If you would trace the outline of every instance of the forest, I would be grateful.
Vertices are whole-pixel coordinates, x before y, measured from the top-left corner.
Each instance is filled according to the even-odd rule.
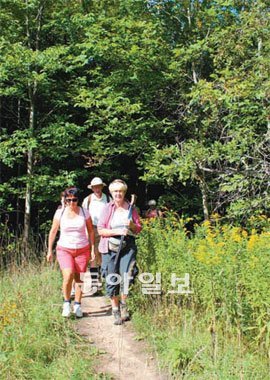
[[[93,366],[98,350],[74,332],[74,321],[65,322],[59,314],[60,286],[60,269],[44,263],[47,236],[53,215],[60,202],[60,194],[68,186],[78,186],[81,198],[89,193],[87,187],[93,177],[99,176],[107,185],[117,177],[128,183],[128,197],[135,192],[138,196],[137,205],[142,212],[151,198],[156,200],[165,217],[142,221],[143,229],[137,240],[139,273],[150,272],[162,276],[162,291],[158,294],[143,295],[137,280],[132,288],[129,305],[138,340],[147,340],[162,367],[172,379],[259,380],[269,378],[270,358],[270,310],[269,306],[270,246],[269,242],[270,208],[269,180],[270,168],[270,38],[269,1],[256,0],[0,0],[0,326],[0,377],[4,379],[107,379],[109,375],[95,372]],[[171,289],[173,275],[184,282],[185,294],[176,294]]]
[[[117,176],[126,180],[130,191],[139,194],[138,206],[143,209],[149,197],[158,199],[160,206],[186,216],[196,216],[197,220],[209,219],[216,212],[227,221],[244,225],[249,217],[269,213],[269,129],[269,74],[270,62],[269,5],[268,1],[232,0],[162,0],[102,0],[98,1],[2,0],[0,14],[0,121],[1,125],[0,146],[0,203],[2,224],[7,224],[11,229],[23,231],[26,241],[32,229],[43,234],[60,198],[60,192],[69,185],[77,185],[85,196],[90,179],[97,175],[108,183]]]

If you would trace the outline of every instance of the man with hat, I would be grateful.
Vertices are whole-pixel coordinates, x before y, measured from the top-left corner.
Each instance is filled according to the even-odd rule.
[[[100,237],[97,231],[97,225],[104,205],[110,202],[111,198],[107,195],[103,193],[103,187],[107,185],[99,177],[95,177],[87,187],[91,189],[92,193],[90,194],[83,200],[82,207],[88,210],[90,214],[92,221],[94,229],[95,235],[95,260],[91,264],[90,270],[92,281],[92,289],[95,293],[95,289],[93,285],[95,285],[98,287],[99,268],[101,265],[101,255],[98,250],[99,240],[100,242]]]

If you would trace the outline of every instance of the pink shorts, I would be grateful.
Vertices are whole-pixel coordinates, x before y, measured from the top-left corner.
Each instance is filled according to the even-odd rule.
[[[59,246],[56,247],[57,257],[61,270],[66,269],[72,269],[73,274],[74,273],[82,273],[86,272],[87,268],[87,266],[90,256],[90,249],[89,245],[85,246],[85,247],[77,249],[67,248]]]

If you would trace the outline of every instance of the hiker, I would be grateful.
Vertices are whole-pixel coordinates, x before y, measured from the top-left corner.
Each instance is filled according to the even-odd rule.
[[[74,309],[75,317],[82,317],[81,302],[82,293],[81,286],[80,273],[85,273],[87,268],[91,249],[91,257],[93,261],[95,257],[94,250],[94,230],[89,212],[78,205],[78,188],[72,187],[64,190],[64,199],[65,207],[57,209],[54,216],[52,226],[49,234],[47,260],[48,262],[52,261],[53,255],[53,246],[57,233],[60,227],[60,237],[56,246],[57,257],[63,276],[63,282],[62,286],[64,299],[62,317],[69,317],[71,314],[71,290],[73,278],[76,283]]]
[[[127,189],[127,185],[124,181],[117,179],[112,182],[108,187],[114,201],[106,205],[103,210],[98,223],[98,232],[101,236],[99,246],[99,250],[102,254],[102,274],[106,279],[106,293],[111,299],[112,311],[114,318],[114,324],[119,325],[130,318],[127,308],[126,301],[128,294],[128,286],[125,286],[124,279],[126,274],[134,277],[136,273],[136,256],[137,248],[135,242],[135,235],[141,231],[141,226],[138,214],[136,208],[132,208],[131,220],[128,219],[129,209],[130,205],[125,196]],[[124,239],[121,251],[119,247],[121,235]],[[119,293],[121,294],[120,310],[119,307]],[[119,252],[119,259],[116,264],[115,262]],[[121,277],[121,283],[119,280],[119,274]],[[131,284],[130,280],[127,285]]]
[[[157,204],[155,200],[154,199],[150,199],[148,203],[149,208],[145,213],[145,218],[150,219],[161,217],[163,216],[162,212],[156,207]]]
[[[65,201],[64,192],[63,190],[60,194],[60,203],[61,203],[58,207],[58,209],[63,209],[65,206]]]
[[[92,291],[96,292],[100,288],[102,284],[99,280],[99,275],[101,263],[101,255],[98,249],[98,247],[100,240],[100,236],[97,230],[97,224],[103,208],[105,204],[109,203],[113,199],[108,195],[103,192],[103,187],[107,185],[99,177],[95,177],[88,186],[93,192],[83,200],[82,206],[89,211],[92,221],[94,229],[95,237],[95,260],[91,262],[90,266],[90,270],[92,283]]]

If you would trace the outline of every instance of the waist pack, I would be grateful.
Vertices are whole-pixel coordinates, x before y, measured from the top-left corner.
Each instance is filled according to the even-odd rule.
[[[114,252],[118,252],[121,240],[121,237],[110,237],[109,240],[109,250]],[[124,240],[123,240],[121,249],[125,248],[127,244],[128,243]]]

